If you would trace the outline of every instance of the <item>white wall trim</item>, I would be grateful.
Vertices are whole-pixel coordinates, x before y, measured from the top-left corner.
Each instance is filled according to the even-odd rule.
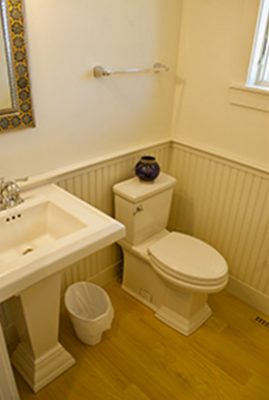
[[[267,174],[269,173],[269,165],[268,169],[250,162],[234,157],[230,157],[220,151],[217,151],[185,140],[173,138],[167,139],[149,143],[146,145],[135,146],[130,148],[126,148],[119,152],[110,153],[100,157],[92,158],[60,168],[49,171],[43,174],[37,175],[29,178],[27,182],[21,184],[22,190],[27,190],[36,186],[42,185],[58,181],[64,179],[68,176],[82,172],[83,170],[91,168],[96,170],[102,164],[116,162],[120,159],[132,156],[133,154],[145,151],[150,151],[155,148],[162,146],[168,146],[172,148],[175,146],[186,147],[194,151],[201,153],[201,152],[215,159],[222,159],[226,162],[238,164],[242,167],[249,169],[254,169],[256,173]]]
[[[193,151],[206,154],[206,155],[211,157],[215,159],[222,159],[227,163],[240,165],[241,168],[246,168],[249,173],[250,169],[255,170],[255,174],[260,174],[263,176],[268,176],[269,170],[269,164],[268,169],[245,160],[242,160],[236,157],[231,157],[220,151],[217,151],[213,149],[198,145],[189,141],[178,139],[172,138],[171,142],[172,146],[181,147],[185,147]]]
[[[244,302],[266,314],[269,315],[269,297],[243,282],[231,276],[228,283],[227,287],[227,291]]]
[[[85,160],[56,169],[46,172],[46,173],[30,177],[27,182],[21,184],[22,190],[27,190],[33,187],[50,183],[58,181],[64,179],[68,176],[79,173],[86,169],[91,168],[95,169],[99,168],[100,164],[116,162],[120,159],[123,158],[129,157],[136,153],[153,149],[162,146],[170,146],[171,144],[170,138],[164,140],[156,141],[146,144],[138,146],[133,146],[117,152],[109,153],[99,157],[92,158]]]
[[[229,99],[231,104],[256,110],[264,112],[269,112],[269,93],[268,89],[264,89],[264,90],[251,87],[244,86],[232,84],[229,89]]]

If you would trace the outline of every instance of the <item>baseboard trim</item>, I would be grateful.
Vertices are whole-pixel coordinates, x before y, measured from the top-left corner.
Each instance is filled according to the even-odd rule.
[[[100,286],[104,286],[115,280],[118,276],[119,274],[119,270],[121,263],[122,262],[118,262],[108,267],[96,275],[93,276],[88,279],[88,281],[96,284]]]
[[[265,314],[269,315],[269,296],[266,295],[243,282],[233,277],[230,277],[229,282],[226,289],[229,293],[233,295],[249,305]]]

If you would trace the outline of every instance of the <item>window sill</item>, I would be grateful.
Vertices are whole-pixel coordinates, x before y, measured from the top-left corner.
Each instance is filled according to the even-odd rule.
[[[256,87],[249,87],[242,85],[236,84],[232,84],[229,89],[229,99],[231,104],[239,106],[253,109],[265,112],[269,112],[269,92],[267,89],[263,89]]]

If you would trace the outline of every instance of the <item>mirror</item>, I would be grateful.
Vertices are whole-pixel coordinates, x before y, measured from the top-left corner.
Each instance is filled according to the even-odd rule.
[[[0,133],[10,129],[14,129],[30,127],[34,126],[29,77],[27,62],[24,28],[23,9],[23,0],[0,0]]]

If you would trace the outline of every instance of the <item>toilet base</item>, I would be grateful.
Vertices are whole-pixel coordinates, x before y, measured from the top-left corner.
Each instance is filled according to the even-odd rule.
[[[195,315],[190,318],[186,318],[163,305],[154,315],[160,320],[176,330],[186,336],[188,336],[197,330],[212,314],[212,312],[209,306],[206,303],[203,308],[196,313]]]
[[[154,311],[157,318],[182,334],[186,336],[190,335],[195,331],[211,316],[212,312],[207,303],[207,293],[194,292],[188,291],[170,284],[161,279],[147,260],[135,254],[127,249],[123,248],[124,258],[124,268],[122,289],[147,306]]]

